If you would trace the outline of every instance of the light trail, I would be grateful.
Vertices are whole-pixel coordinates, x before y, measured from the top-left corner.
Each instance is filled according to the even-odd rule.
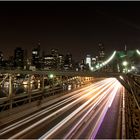
[[[117,81],[116,86],[114,86],[114,89],[115,91],[114,92],[113,91],[111,95],[112,95],[111,99],[109,100],[111,102],[109,103],[109,109],[111,106],[112,105],[113,101],[117,93],[116,93],[122,87],[121,84]],[[116,90],[115,89],[116,89]],[[116,90],[117,90],[117,91]],[[115,92],[116,91],[116,92]]]
[[[92,139],[94,139],[103,121],[107,111],[109,110],[107,109],[111,106],[109,105],[112,104],[112,100],[114,100],[114,98],[117,92],[121,86],[122,85],[119,84],[115,85],[113,90],[110,94],[110,96],[106,104],[99,117],[95,125],[94,126],[93,131],[90,137]],[[117,82],[119,83],[118,80]]]
[[[11,125],[10,125],[7,127],[1,130],[1,135],[11,131],[10,131],[19,127],[33,120],[34,119],[41,116],[41,115],[48,113],[50,111],[62,105],[65,103],[69,102],[69,101],[73,100],[74,98],[76,98],[82,94],[86,93],[87,91],[90,91],[92,88],[95,88],[100,85],[103,84],[103,83],[108,84],[110,82],[110,80],[107,81],[107,79],[100,82],[97,82],[96,84],[92,85],[89,86],[89,87],[85,87],[86,88],[80,89],[81,90],[75,91],[70,94],[76,94],[76,95],[74,95],[67,99],[64,100],[60,102],[59,102],[51,106],[51,107],[49,107],[41,111],[38,112],[24,119],[23,119]],[[80,92],[80,91],[83,91],[83,92]],[[79,94],[78,92],[80,92]],[[77,92],[78,94],[76,94]],[[84,90],[84,91],[83,91]]]
[[[96,66],[94,67],[96,67],[95,71],[98,70],[109,63],[115,56],[116,55],[116,51],[114,51],[112,55],[109,57],[111,58],[109,58],[105,61],[99,65],[98,63]]]
[[[107,83],[111,81],[113,79],[107,79],[104,81],[104,85],[102,82],[101,87],[99,87],[93,90],[92,92],[89,92],[81,97],[80,97],[74,101],[65,106],[58,110],[47,116],[41,120],[32,125],[18,133],[11,137],[12,138],[16,138],[24,134],[25,133],[26,133],[40,124],[52,117],[61,113],[65,110],[67,110],[71,107],[73,106],[82,99],[84,99],[93,93],[93,91],[95,92],[96,91],[100,88],[104,86],[105,83],[105,86],[107,81]]]
[[[82,124],[82,121],[83,123],[85,118],[87,123],[87,119],[88,117],[87,116],[92,112],[90,111],[94,111],[92,110],[102,102],[100,101],[104,101],[103,100],[112,89],[116,83],[116,81],[111,87],[106,90],[103,94],[96,99],[98,101],[94,102],[96,103],[92,105],[92,106],[85,114],[76,124],[64,138],[65,139],[67,139],[72,138],[72,137],[75,131],[76,132],[78,129]]]
[[[93,114],[92,117],[93,119],[95,115],[96,117],[97,111],[95,113],[94,108],[96,108],[96,106],[98,106],[104,99],[114,87],[117,83],[119,81],[116,81],[112,86],[103,93],[99,99],[99,101],[98,99],[94,105],[93,103],[93,105],[88,111],[81,119],[70,131],[64,138],[65,139],[71,139],[72,138],[72,134],[73,135],[77,132],[80,127],[80,125],[81,127],[83,123],[88,121],[90,118],[89,114],[92,113]],[[88,127],[88,123],[87,122],[85,128],[85,130],[87,125]],[[76,137],[78,138],[77,134]]]
[[[99,92],[96,94],[91,98],[83,104],[69,115],[55,126],[46,133],[41,137],[39,138],[40,140],[43,139],[48,139],[52,134],[53,136],[53,132],[54,134],[59,128],[60,130],[60,126],[61,128],[65,123],[71,119],[79,112],[83,109],[85,108],[83,107],[85,107],[92,101],[101,93],[108,87],[109,87],[112,83],[110,81],[110,85],[108,83],[108,86],[101,89],[100,92]],[[114,82],[114,78],[112,81]],[[99,88],[101,88],[100,86]]]

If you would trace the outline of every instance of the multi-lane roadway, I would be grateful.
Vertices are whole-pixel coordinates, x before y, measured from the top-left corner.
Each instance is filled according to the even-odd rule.
[[[120,83],[114,78],[108,78],[101,81],[92,84],[85,87],[69,93],[57,98],[58,99],[53,99],[52,103],[47,106],[41,110],[40,110],[29,116],[15,122],[6,124],[2,126],[1,127],[0,134],[0,138],[20,139],[23,138],[32,139],[30,138],[39,139],[84,139],[95,138],[96,135],[99,130],[102,123],[106,114],[106,113],[111,106],[113,101],[117,94],[120,94],[122,87]]]

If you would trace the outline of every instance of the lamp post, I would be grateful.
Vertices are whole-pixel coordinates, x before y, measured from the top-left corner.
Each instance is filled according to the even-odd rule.
[[[122,72],[127,73],[128,71],[128,67],[127,69],[128,63],[127,61],[123,61],[122,64],[124,66],[124,70],[126,70]]]

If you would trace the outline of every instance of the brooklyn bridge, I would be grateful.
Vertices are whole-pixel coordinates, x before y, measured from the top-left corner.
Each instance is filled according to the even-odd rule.
[[[0,74],[0,138],[11,139],[20,139],[24,138],[28,139],[32,138],[37,139],[75,139],[114,138],[123,139],[140,138],[140,68],[139,64],[140,56],[140,50],[133,50],[131,51],[114,51],[105,61],[93,66],[88,70],[83,71],[77,70],[16,70],[7,70],[1,69]]]

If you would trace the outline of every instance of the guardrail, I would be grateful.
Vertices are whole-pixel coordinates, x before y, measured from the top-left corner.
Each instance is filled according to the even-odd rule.
[[[100,72],[84,71],[76,71],[72,70],[66,71],[58,71],[54,70],[56,71],[41,70],[32,71],[26,70],[13,70],[15,71],[11,70],[0,70],[1,75],[2,74],[4,73],[13,74],[18,74],[16,73],[21,74],[34,74],[45,75],[49,75],[51,74],[59,76],[83,76],[87,77],[85,76],[92,77],[116,77],[120,75],[120,74],[123,75],[124,75],[123,73],[113,72]]]
[[[63,88],[61,87],[54,87],[52,88],[44,89],[44,91],[38,90],[40,91],[35,91],[30,94],[31,95],[30,97],[28,93],[23,93],[17,96],[10,98],[6,97],[2,98],[0,98],[0,111],[4,111],[5,110],[10,109],[10,105],[12,104],[12,108],[11,109],[20,105],[21,105],[37,100],[41,101],[40,100],[43,98],[56,94],[59,92],[63,91]]]
[[[126,114],[125,112],[126,120],[126,138],[129,139],[139,139],[140,137],[140,84],[138,83],[140,80],[140,76],[136,75],[128,75],[127,80],[129,86],[131,90],[132,91],[127,94],[126,95]]]

